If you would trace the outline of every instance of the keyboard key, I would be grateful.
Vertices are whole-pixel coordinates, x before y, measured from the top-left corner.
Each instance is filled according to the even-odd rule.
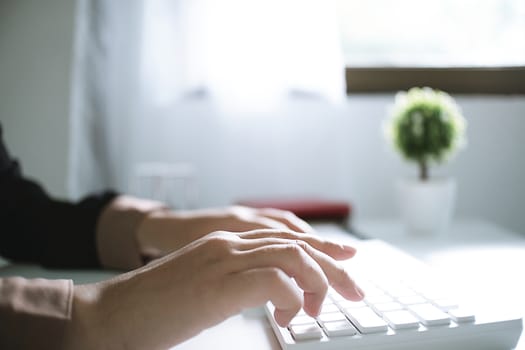
[[[300,309],[296,316],[308,316],[304,310],[305,309]]]
[[[347,315],[360,332],[365,334],[370,333],[386,332],[388,329],[386,322],[380,317],[370,308],[366,307],[367,308],[345,309]]]
[[[330,313],[324,313],[320,314],[317,318],[318,321],[322,323],[337,321],[347,320],[346,316],[341,312],[334,312]]]
[[[323,327],[329,337],[348,335],[353,335],[357,334],[357,331],[353,325],[345,318],[345,320],[330,322],[323,323]]]
[[[311,324],[297,325],[293,325],[289,326],[290,333],[291,333],[294,339],[299,341],[301,340],[305,340],[318,339],[322,338],[323,333],[321,329],[317,323],[313,323]]]
[[[376,296],[385,294],[385,292],[383,289],[379,288],[378,287],[371,284],[368,284],[364,286],[359,285],[360,287],[364,292],[366,297]]]
[[[338,302],[348,300],[345,298],[341,295],[337,293],[329,293],[328,295],[330,300],[334,302]]]
[[[384,289],[392,296],[397,298],[406,296],[410,296],[417,295],[417,294],[414,290],[407,286],[401,283],[395,283],[393,284],[389,284],[384,286]]]
[[[387,303],[383,303],[373,304],[372,307],[377,313],[381,314],[381,313],[389,311],[402,310],[404,309],[403,305],[397,302],[391,302]]]
[[[444,298],[440,299],[435,299],[434,298],[433,303],[441,309],[445,311],[452,309],[454,309],[458,307],[458,303],[453,300],[449,298]]]
[[[428,303],[428,301],[423,297],[419,295],[413,295],[411,296],[406,296],[398,297],[397,300],[400,303],[404,305],[411,305]]]
[[[415,289],[419,292],[419,293],[423,295],[427,298],[429,298],[433,300],[443,299],[447,299],[448,295],[447,291],[444,290],[442,286],[436,285],[432,285],[428,284]]]
[[[335,304],[332,303],[322,304],[322,309],[321,313],[327,313],[336,312],[340,312],[339,307]]]
[[[419,326],[419,322],[417,318],[407,310],[399,310],[395,311],[390,311],[383,313],[383,317],[390,325],[393,329],[397,329],[418,328]]]
[[[413,314],[426,326],[442,325],[446,325],[450,323],[450,317],[444,312],[435,306],[431,304],[420,304],[416,305],[413,305],[409,307]]]
[[[363,301],[355,302],[347,300],[342,301],[338,302],[338,304],[341,309],[350,309],[367,307],[367,304],[364,302]]]
[[[448,311],[448,313],[455,322],[460,323],[474,322],[475,320],[475,316],[473,313],[466,309],[462,308],[455,308],[457,309],[452,309]]]
[[[316,323],[315,319],[305,314],[303,315],[296,315],[290,322],[291,325],[312,324],[310,323]]]
[[[375,295],[368,297],[368,296],[364,299],[367,304],[372,305],[370,304],[385,303],[392,302],[394,301],[393,298],[388,295],[384,294],[380,295]]]

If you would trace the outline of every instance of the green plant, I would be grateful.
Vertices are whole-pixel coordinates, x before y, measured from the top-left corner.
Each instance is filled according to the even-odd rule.
[[[426,181],[429,176],[429,166],[432,162],[441,164],[466,144],[465,132],[466,128],[466,122],[459,107],[449,94],[426,87],[421,89],[416,87],[397,93],[392,111],[385,125],[386,135],[396,150],[409,161],[417,163],[419,168],[419,178]]]

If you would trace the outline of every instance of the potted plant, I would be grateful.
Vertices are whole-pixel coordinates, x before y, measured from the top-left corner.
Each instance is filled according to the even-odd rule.
[[[416,179],[408,179],[399,182],[398,187],[401,213],[405,224],[411,232],[436,232],[444,229],[450,220],[454,207],[456,188],[455,179],[448,177],[444,178],[430,177],[430,166],[445,162],[466,144],[465,132],[466,128],[466,122],[459,107],[450,95],[444,92],[426,87],[421,89],[416,87],[406,91],[399,92],[396,96],[392,111],[385,123],[385,131],[387,138],[391,144],[407,161],[415,163],[418,167],[419,175]]]

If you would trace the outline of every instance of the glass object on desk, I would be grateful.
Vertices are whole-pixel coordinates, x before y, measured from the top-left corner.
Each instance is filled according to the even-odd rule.
[[[192,164],[186,163],[176,163],[148,162],[146,163],[139,163],[134,167],[130,181],[130,190],[133,195],[144,198],[161,201],[172,208],[183,209],[192,209],[197,207],[198,197],[198,190],[195,175],[195,169]]]

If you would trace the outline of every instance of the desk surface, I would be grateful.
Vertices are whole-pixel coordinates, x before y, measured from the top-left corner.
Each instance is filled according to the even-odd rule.
[[[525,265],[525,237],[513,233],[487,222],[475,220],[457,222],[448,231],[436,236],[407,236],[399,222],[391,220],[375,221],[361,222],[357,229],[362,233],[374,238],[379,238],[400,248],[426,262],[439,273],[445,274],[450,282],[456,285],[465,287],[464,292],[469,293],[475,292],[479,297],[489,301],[506,302],[510,306],[521,308],[525,317],[525,283],[522,276]],[[281,349],[261,308],[249,310],[205,331],[196,337],[178,346],[177,349],[233,348],[266,349]],[[56,278],[71,278],[77,283],[86,283],[109,278],[116,273],[108,271],[49,270],[29,265],[11,265],[0,268],[0,276],[16,275],[31,278],[35,277]],[[350,236],[332,227],[325,227],[321,235],[350,243],[354,241]],[[521,340],[516,349],[525,350],[525,338],[522,334]],[[464,285],[468,278],[468,286]]]

